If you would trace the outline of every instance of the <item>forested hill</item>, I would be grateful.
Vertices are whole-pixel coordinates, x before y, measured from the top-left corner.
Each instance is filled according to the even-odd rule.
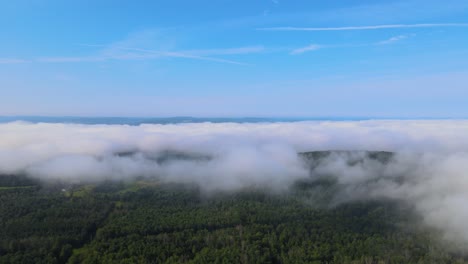
[[[316,151],[302,152],[298,155],[309,161],[319,162],[334,155],[335,156],[344,158],[348,160],[352,163],[358,162],[364,159],[368,159],[373,160],[384,163],[388,162],[396,153],[385,151],[360,151],[338,150],[334,150],[332,151]]]
[[[316,205],[322,200],[310,194],[319,190],[333,192],[333,187],[328,183],[298,184],[289,192],[279,194],[260,189],[253,189],[227,193],[204,193],[197,186],[174,184],[164,184],[155,179],[143,179],[130,182],[107,182],[97,185],[77,185],[43,184],[26,176],[0,176],[0,263],[465,263],[464,256],[439,243],[437,231],[415,226],[414,221],[417,217],[407,208],[393,201],[372,201],[345,203],[333,207]],[[370,152],[363,155],[385,162],[393,154],[385,152]],[[317,161],[331,153],[326,152],[309,152],[300,155],[310,160]],[[340,152],[336,155],[348,155],[348,152]],[[361,153],[352,157],[364,157]]]

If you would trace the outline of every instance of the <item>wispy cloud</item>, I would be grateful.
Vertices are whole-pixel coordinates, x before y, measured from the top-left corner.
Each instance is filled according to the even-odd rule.
[[[415,34],[409,34],[407,35],[402,35],[394,36],[382,41],[378,42],[371,43],[353,44],[328,45],[323,45],[313,44],[303,47],[295,49],[290,52],[291,55],[296,55],[311,51],[314,51],[325,48],[349,48],[366,47],[378,45],[387,45],[395,43],[402,40],[410,38],[415,36]]]
[[[264,52],[265,48],[260,45],[243,46],[223,48],[200,49],[182,50],[177,48],[175,44],[177,42],[167,30],[155,29],[149,29],[128,34],[126,37],[116,42],[103,44],[76,44],[85,47],[91,48],[90,53],[78,56],[74,55],[68,56],[38,56],[29,60],[29,62],[46,63],[88,63],[110,61],[128,61],[153,60],[167,58],[175,58],[191,60],[209,61],[219,63],[239,65],[247,65],[249,64],[227,58],[222,58],[228,56],[250,54]],[[26,62],[25,60],[0,58],[0,64],[7,64]]]
[[[200,60],[210,61],[224,63],[242,65],[248,65],[245,63],[235,61],[217,58],[203,56],[192,54],[185,53],[181,52],[161,51],[146,49],[135,48],[127,47],[123,47],[120,49],[125,50],[141,52],[145,53],[149,55],[147,58],[164,57],[182,58]],[[146,57],[142,54],[142,59]]]
[[[0,64],[17,64],[29,62],[28,60],[13,58],[0,58]]]
[[[323,47],[321,46],[316,44],[312,44],[301,48],[295,49],[290,52],[291,55],[296,55],[311,51],[314,51],[319,49]]]
[[[394,43],[404,39],[407,39],[408,37],[408,35],[398,35],[400,36],[395,36],[383,41],[378,42],[377,44],[380,45],[386,45]]]
[[[413,28],[436,27],[468,27],[468,23],[430,23],[426,24],[392,24],[384,25],[362,26],[356,26],[334,27],[277,27],[261,28],[257,28],[257,30],[274,31],[339,31],[362,30],[377,30],[381,29],[404,28]]]
[[[179,58],[200,60],[239,65],[248,65],[248,64],[232,60],[210,57],[213,55],[229,55],[244,54],[257,53],[264,50],[264,46],[254,46],[234,48],[220,49],[193,50],[187,51],[163,51],[130,47],[121,47],[112,45],[111,49],[107,49],[110,45],[79,44],[83,46],[104,48],[100,55],[94,56],[72,57],[46,57],[35,59],[39,62],[57,63],[74,62],[95,62],[113,60],[146,60],[162,58]]]
[[[262,46],[248,46],[244,47],[231,48],[217,49],[209,49],[195,50],[181,51],[186,54],[210,56],[217,55],[231,55],[246,54],[259,53],[264,51],[266,49]]]
[[[71,62],[90,62],[105,61],[107,58],[100,56],[85,56],[81,57],[40,57],[36,59],[35,60],[35,61],[40,62],[54,63]]]
[[[129,59],[151,59],[167,57],[178,58],[182,58],[200,60],[210,61],[224,63],[242,65],[248,65],[241,62],[230,60],[204,56],[200,53],[211,54],[215,53],[220,54],[237,54],[241,53],[252,52],[252,49],[246,49],[242,50],[242,48],[225,49],[209,50],[201,50],[189,52],[167,51],[163,51],[130,47],[121,47],[113,46],[113,51],[130,51],[135,53],[120,53],[108,54],[106,55],[108,59],[118,59],[122,60]],[[98,44],[93,46],[99,46]],[[197,52],[200,54],[199,56]]]

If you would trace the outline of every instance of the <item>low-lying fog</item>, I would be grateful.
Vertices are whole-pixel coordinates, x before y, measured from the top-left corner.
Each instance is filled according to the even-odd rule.
[[[45,181],[96,182],[111,179],[133,179],[137,177],[155,177],[166,182],[196,183],[205,191],[233,191],[246,187],[256,186],[277,191],[285,191],[297,180],[326,176],[335,179],[342,188],[338,200],[342,202],[358,199],[393,199],[402,200],[412,205],[423,218],[427,225],[443,230],[446,238],[457,241],[468,242],[468,140],[468,120],[428,120],[422,121],[402,120],[367,121],[265,123],[240,124],[236,123],[210,123],[130,126],[119,125],[37,124],[19,122],[0,124],[0,174],[25,174]],[[387,151],[396,153],[386,162],[368,158],[365,152],[339,152],[331,154],[311,170],[298,153],[319,150],[364,150]],[[360,162],[349,162],[356,159]]]

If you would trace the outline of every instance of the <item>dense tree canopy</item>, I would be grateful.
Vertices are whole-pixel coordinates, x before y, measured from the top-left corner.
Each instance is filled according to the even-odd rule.
[[[405,213],[401,206],[391,202],[357,202],[329,208],[315,204],[303,192],[313,186],[299,183],[295,192],[280,194],[270,194],[261,190],[249,190],[233,193],[201,193],[196,187],[164,184],[153,181],[141,181],[133,183],[107,183],[96,186],[87,185],[67,186],[44,186],[24,179],[19,181],[3,175],[0,196],[0,262],[5,263],[432,263],[462,261],[461,257],[445,250],[432,239],[431,233],[409,227],[410,215]]]

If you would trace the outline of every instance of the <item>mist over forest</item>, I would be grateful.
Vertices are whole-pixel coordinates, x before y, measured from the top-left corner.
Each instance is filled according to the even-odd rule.
[[[363,121],[319,121],[264,123],[212,123],[117,125],[92,125],[53,123],[37,123],[17,122],[0,124],[0,174],[5,175],[25,175],[44,183],[85,184],[118,181],[130,182],[139,179],[156,179],[160,182],[169,183],[195,184],[203,193],[233,192],[254,188],[275,194],[287,193],[298,182],[319,182],[325,180],[333,183],[337,189],[328,201],[331,206],[357,201],[380,200],[393,200],[408,204],[422,220],[421,224],[443,231],[443,239],[463,243],[468,242],[468,231],[465,227],[468,217],[467,173],[468,169],[468,122],[453,120],[383,120]]]

